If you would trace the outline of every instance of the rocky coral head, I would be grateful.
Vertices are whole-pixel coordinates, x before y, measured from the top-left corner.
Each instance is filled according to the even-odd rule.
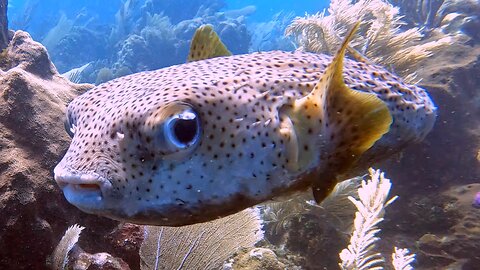
[[[39,43],[32,40],[31,36],[26,32],[20,30],[15,32],[8,49],[7,51],[8,65],[7,69],[10,69],[20,65],[20,68],[45,79],[50,79],[53,75],[57,75],[58,73],[54,65],[50,60],[48,53],[45,47]]]

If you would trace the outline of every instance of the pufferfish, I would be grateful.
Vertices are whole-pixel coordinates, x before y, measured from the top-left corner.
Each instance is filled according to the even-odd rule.
[[[405,83],[398,77],[381,67],[344,58],[345,52],[358,24],[347,36],[335,56],[302,52],[271,51],[232,56],[209,25],[200,27],[192,40],[188,63],[125,76],[97,86],[73,100],[68,106],[66,114],[66,130],[72,137],[72,141],[64,157],[54,169],[54,177],[69,202],[83,211],[119,220],[141,224],[180,226],[208,221],[235,213],[248,207],[276,198],[311,188],[317,201],[321,201],[340,180],[353,171],[364,169],[377,161],[401,150],[407,145],[422,140],[432,128],[436,117],[436,107],[424,89]]]

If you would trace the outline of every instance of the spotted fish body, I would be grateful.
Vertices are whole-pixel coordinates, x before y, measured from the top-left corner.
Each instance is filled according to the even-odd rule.
[[[327,55],[298,52],[273,51],[208,59],[123,77],[98,86],[72,101],[67,108],[67,123],[73,134],[73,140],[67,152],[55,169],[55,178],[69,202],[86,212],[135,223],[177,226],[207,221],[236,212],[269,199],[313,186],[321,192],[323,183],[335,182],[334,178],[355,168],[364,168],[380,158],[399,151],[406,145],[422,139],[434,125],[436,108],[424,90],[416,86],[403,83],[401,79],[378,66],[366,64],[347,59],[342,63]],[[337,98],[335,87],[330,90],[322,88],[324,84],[336,86],[343,83],[336,80],[343,74],[345,93],[356,97]],[[196,125],[169,125],[180,115]],[[367,112],[358,110],[364,105],[372,109]],[[332,63],[341,63],[336,72]]]

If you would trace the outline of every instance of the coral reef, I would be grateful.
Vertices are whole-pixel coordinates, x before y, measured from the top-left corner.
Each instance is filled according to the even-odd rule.
[[[163,15],[168,13],[146,13],[144,22],[136,26],[139,30],[131,32],[123,41],[118,42],[119,50],[114,64],[113,62],[113,69],[119,69],[125,67],[134,72],[157,69],[176,64],[184,63],[186,61],[191,39],[196,29],[204,24],[212,24],[216,32],[219,34],[220,38],[234,54],[244,53],[248,52],[250,37],[242,16],[237,18],[227,17],[225,13],[217,12],[211,7],[202,12],[198,11],[201,16],[180,21],[175,24],[171,22],[174,17],[170,17]]]
[[[477,1],[392,1],[399,5],[409,26],[424,27],[421,43],[445,38],[445,33],[452,34],[455,41],[457,31],[464,31],[475,41],[467,44],[454,44],[423,59],[421,64],[407,69],[406,75],[416,72],[422,80],[419,84],[428,89],[440,108],[439,122],[424,144],[406,150],[398,157],[382,164],[395,181],[395,191],[403,200],[391,206],[382,227],[383,242],[376,246],[382,254],[392,253],[392,245],[407,246],[417,241],[417,265],[423,269],[455,268],[474,269],[479,263],[478,209],[471,207],[473,196],[479,189],[478,184],[469,184],[480,179],[479,155],[480,151],[480,96],[477,90],[480,83],[480,56]],[[43,269],[47,258],[69,225],[76,222],[86,227],[79,242],[86,251],[106,251],[92,255],[75,246],[71,252],[70,268],[75,265],[81,269],[99,269],[110,266],[114,269],[138,269],[140,265],[139,247],[143,241],[144,226],[126,224],[119,226],[113,221],[83,214],[67,203],[51,179],[51,170],[69,141],[60,124],[67,101],[92,86],[73,84],[60,77],[48,58],[46,51],[22,32],[17,32],[9,47],[0,56],[0,190],[1,194],[0,269]],[[89,27],[75,23],[50,51],[60,70],[65,71],[95,60],[82,75],[81,81],[95,82],[100,70],[105,73],[99,82],[145,69],[152,69],[185,61],[190,38],[198,25],[212,22],[229,48],[236,53],[247,52],[249,36],[243,17],[218,12],[222,1],[196,1],[180,20],[175,14],[175,7],[165,8],[167,1],[151,0],[139,11],[134,9],[134,1],[125,1],[118,18],[124,22],[119,35],[108,35],[111,27]],[[307,204],[308,197],[300,197],[286,203],[270,205],[265,210],[267,238],[282,248],[259,249],[255,248],[241,251],[230,260],[233,269],[283,269],[282,264],[290,269],[287,259],[307,269],[322,267],[333,270],[338,267],[337,254],[348,244],[347,232],[355,209],[343,203],[332,203],[340,209],[333,211],[327,206]],[[281,31],[288,20],[288,14],[276,16],[279,21],[257,25],[259,32],[253,32],[253,50],[276,48],[289,45],[284,38],[271,40],[271,32]],[[393,32],[384,26],[372,24],[370,20],[393,19],[387,9],[379,9],[367,15],[366,33],[373,37]],[[412,256],[397,248],[392,260],[401,269],[408,269]],[[354,48],[373,62],[376,57],[372,45],[359,39]],[[400,32],[407,28],[395,20],[389,27]],[[439,191],[453,184],[467,184],[452,187],[439,196]],[[305,27],[296,38],[302,38],[310,32]],[[331,35],[333,44],[341,40],[340,35]],[[25,13],[24,24],[29,25],[29,13]],[[332,29],[343,31],[348,28],[349,22],[343,27]],[[341,198],[346,199],[350,193],[346,192]],[[345,13],[336,12],[337,19]],[[400,65],[392,68],[398,73]],[[353,1],[341,1],[350,5]]]
[[[433,131],[427,138],[426,142],[418,147],[407,149],[401,158],[387,162],[383,165],[397,181],[397,191],[400,196],[409,200],[407,207],[398,208],[394,205],[390,210],[394,216],[402,217],[399,223],[393,224],[387,219],[384,231],[391,231],[393,238],[411,242],[418,240],[418,266],[427,269],[474,269],[479,263],[477,252],[478,248],[478,233],[471,232],[467,235],[457,230],[467,224],[478,224],[478,216],[476,221],[462,222],[468,215],[470,220],[476,211],[471,205],[476,190],[465,196],[463,203],[458,203],[445,195],[452,192],[453,188],[442,195],[438,190],[444,190],[453,185],[472,183],[480,180],[480,166],[476,157],[480,146],[480,119],[476,116],[480,115],[480,107],[478,90],[480,66],[480,47],[457,44],[429,59],[425,69],[418,71],[424,79],[421,84],[428,89],[438,103],[442,112]]]
[[[274,244],[285,247],[285,257],[290,261],[302,267],[300,269],[338,269],[338,254],[348,243],[347,235],[333,227],[316,219],[307,213],[295,217],[291,220],[284,236],[284,240]],[[353,220],[353,216],[349,219]]]
[[[93,254],[84,251],[78,242],[80,233],[83,228],[76,225],[70,227],[60,241],[52,257],[50,267],[54,269],[72,269],[139,269],[190,269],[219,269],[223,267],[228,270],[228,264],[235,269],[284,269],[284,264],[278,260],[273,251],[263,248],[253,248],[254,244],[263,239],[263,232],[258,209],[248,209],[239,213],[210,222],[181,227],[166,227],[144,226],[129,224],[123,224],[107,236],[113,249],[114,253],[121,254],[121,258],[117,258],[105,252]],[[250,256],[246,257],[242,251],[250,248]],[[247,249],[240,250],[241,246]],[[124,261],[126,258],[129,264]]]
[[[357,21],[361,21],[358,37],[353,39],[350,51],[355,56],[368,58],[359,60],[372,62],[389,68],[407,81],[412,82],[416,80],[415,73],[420,65],[434,52],[446,47],[454,42],[453,37],[443,36],[433,41],[422,40],[423,35],[420,29],[414,27],[404,31],[400,28],[403,24],[398,8],[393,6],[384,0],[362,0],[358,1],[344,0],[332,0],[328,9],[329,15],[326,15],[325,11],[302,18],[296,18],[286,30],[286,35],[294,35],[302,50],[317,52],[333,53],[342,41],[342,37]]]
[[[455,34],[455,21],[448,22],[449,15],[442,19],[443,23],[430,25],[438,28],[424,28],[424,34],[427,41],[445,37],[445,33],[452,34],[456,42],[424,59],[422,65],[414,69],[421,80],[418,84],[427,89],[440,108],[439,118],[433,130],[422,144],[407,149],[397,157],[384,162],[380,166],[389,172],[390,176],[396,180],[396,193],[403,198],[402,203],[390,207],[389,214],[383,224],[383,239],[385,243],[400,243],[405,246],[414,242],[430,231],[423,240],[435,243],[451,233],[450,228],[456,224],[459,213],[453,209],[445,206],[445,198],[438,195],[439,190],[443,190],[454,184],[477,182],[480,177],[480,168],[478,161],[478,152],[480,148],[480,117],[480,97],[478,92],[480,65],[480,49],[477,42],[464,43],[464,39]],[[423,269],[439,269],[451,263],[464,263],[464,256],[457,260],[445,259],[450,256],[451,249],[444,249],[443,255],[439,257],[437,253],[424,253],[414,250],[418,254],[417,265]],[[474,238],[465,238],[462,244],[465,253],[470,253],[477,249]],[[462,6],[457,9],[450,9],[450,12],[469,15]],[[434,8],[426,4],[435,1],[402,1],[406,3],[425,3],[425,7]],[[384,253],[391,252],[390,247],[382,244],[378,247]],[[416,12],[405,12],[407,23]],[[474,255],[472,260],[464,265],[472,267],[477,262]],[[469,24],[461,24],[463,30]],[[476,10],[471,5],[470,10]],[[422,26],[421,22],[415,25]],[[439,237],[430,237],[432,234]],[[472,40],[476,37],[471,35]]]
[[[139,34],[131,34],[125,41],[120,44],[121,48],[117,56],[117,61],[114,66],[119,67],[127,67],[131,70],[136,72],[151,69],[155,69],[180,63],[179,62],[176,51],[175,44],[176,41],[172,31],[173,26],[170,22],[168,17],[162,16],[158,14],[151,15],[147,13],[147,25],[141,30]]]
[[[410,265],[414,262],[415,258],[415,254],[410,254],[408,249],[403,249],[395,247],[393,252],[392,255],[392,264],[395,270],[413,270],[413,267]]]
[[[183,5],[177,1],[159,1],[153,0],[145,1],[142,7],[142,1],[122,1],[116,14],[114,23],[105,23],[94,17],[86,21],[82,15],[83,11],[74,17],[70,14],[61,13],[56,22],[48,32],[42,35],[38,29],[38,36],[43,36],[42,43],[46,46],[53,61],[60,71],[64,72],[87,63],[92,63],[91,68],[81,78],[81,82],[97,82],[95,77],[101,68],[109,68],[116,78],[126,72],[116,72],[127,67],[130,73],[161,68],[185,62],[190,42],[194,32],[201,24],[212,24],[220,37],[235,54],[248,52],[250,36],[245,23],[244,16],[254,11],[251,7],[237,11],[219,12],[225,3],[219,0],[203,1],[189,1]]]
[[[40,1],[36,0],[27,0],[27,1],[20,11],[13,16],[9,19],[11,25],[12,25],[11,29],[24,30],[25,32],[30,25],[32,17],[32,13],[36,8]]]

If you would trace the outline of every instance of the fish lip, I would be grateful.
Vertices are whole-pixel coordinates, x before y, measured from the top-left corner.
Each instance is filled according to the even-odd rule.
[[[54,170],[54,178],[59,187],[61,188],[67,201],[86,212],[92,213],[99,209],[103,209],[105,202],[105,196],[112,187],[112,184],[104,177],[94,172],[80,172],[73,170],[64,169],[57,166]]]
[[[93,172],[84,173],[72,172],[68,171],[66,172],[62,172],[54,171],[54,176],[55,180],[62,190],[65,186],[70,185],[74,186],[80,189],[84,186],[88,185],[91,186],[96,185],[102,190],[107,187],[111,187],[110,182],[106,179],[98,174]]]

